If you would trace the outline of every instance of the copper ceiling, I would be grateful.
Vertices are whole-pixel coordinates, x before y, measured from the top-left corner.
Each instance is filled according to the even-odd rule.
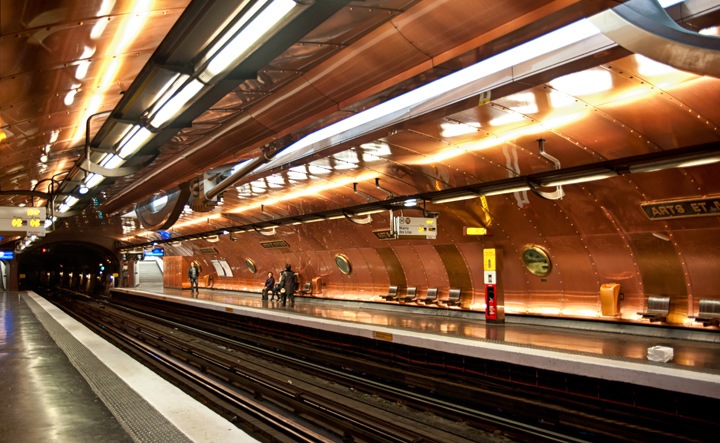
[[[184,211],[172,228],[173,238],[238,226],[267,227],[262,223],[411,196],[421,196],[572,167],[713,143],[720,141],[720,80],[714,77],[681,71],[612,45],[588,55],[492,88],[488,93],[471,95],[413,118],[376,129],[328,149],[274,163],[237,180],[222,193],[222,205],[197,205]],[[204,173],[225,173],[237,163],[282,149],[314,131],[577,20],[619,5],[617,1],[574,1],[370,0],[332,3],[339,10],[292,42],[248,79],[237,79],[228,93],[213,101],[159,146],[139,152],[146,163],[134,173],[105,182],[79,204],[82,212],[63,214],[49,238],[87,232],[110,237],[122,245],[143,244],[161,237],[124,215],[155,194],[189,186]],[[80,1],[2,0],[0,14],[0,206],[45,205],[74,190],[86,173],[79,167],[87,151],[85,136],[93,140],[113,109],[132,106],[136,96],[123,98],[143,69],[189,5],[188,1]],[[682,24],[693,31],[717,24],[717,5],[703,6],[709,2],[688,2],[671,10],[675,15],[694,13]],[[661,198],[668,183],[651,184],[654,197]],[[617,186],[620,193],[647,179],[642,177]],[[697,194],[712,191],[699,183]],[[19,237],[7,235],[3,242],[13,242]],[[520,208],[525,196],[515,195]],[[540,152],[539,138],[547,155]]]

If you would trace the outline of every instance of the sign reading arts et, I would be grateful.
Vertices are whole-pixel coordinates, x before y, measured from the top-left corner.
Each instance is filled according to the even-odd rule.
[[[687,199],[681,200],[657,202],[658,203],[642,203],[641,207],[649,219],[654,220],[678,218],[704,216],[720,216],[720,197],[711,197],[709,198]]]

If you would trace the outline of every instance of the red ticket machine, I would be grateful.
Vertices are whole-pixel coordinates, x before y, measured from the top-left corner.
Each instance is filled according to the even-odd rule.
[[[498,319],[497,305],[496,292],[496,284],[485,284],[485,297],[486,307],[485,314],[486,320],[495,321]]]

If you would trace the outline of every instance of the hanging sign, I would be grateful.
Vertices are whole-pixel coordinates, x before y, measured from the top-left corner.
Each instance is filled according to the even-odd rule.
[[[411,217],[397,216],[394,220],[394,230],[398,239],[437,239],[437,218],[421,217]]]

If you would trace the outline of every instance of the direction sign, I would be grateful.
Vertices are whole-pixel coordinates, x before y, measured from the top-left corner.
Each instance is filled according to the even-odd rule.
[[[0,231],[11,232],[23,232],[27,235],[45,236],[45,231],[46,207],[8,207],[0,206]]]
[[[417,239],[437,239],[437,218],[421,217],[412,217],[396,216],[394,222],[394,226],[397,238],[402,239],[414,238]]]
[[[46,217],[46,207],[16,207],[0,206],[0,219],[11,219],[17,217],[26,219],[29,218],[38,218],[44,220]]]

